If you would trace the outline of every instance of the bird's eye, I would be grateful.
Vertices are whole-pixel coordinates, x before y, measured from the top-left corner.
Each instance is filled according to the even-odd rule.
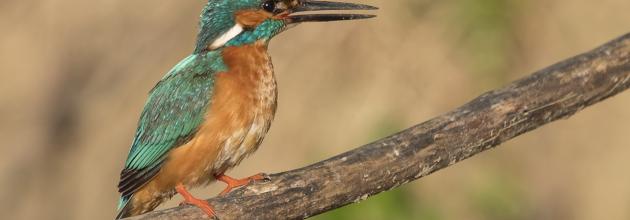
[[[263,9],[268,12],[273,13],[275,12],[276,6],[274,1],[273,0],[269,0],[267,1],[266,1],[261,5],[262,9]]]

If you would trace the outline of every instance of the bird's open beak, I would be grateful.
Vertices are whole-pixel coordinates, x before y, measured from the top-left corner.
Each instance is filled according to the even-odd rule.
[[[290,23],[313,22],[320,22],[335,21],[346,20],[365,19],[374,17],[377,15],[363,14],[333,14],[335,13],[327,14],[301,14],[300,12],[318,11],[347,10],[375,10],[379,8],[367,5],[350,3],[309,0],[298,0],[298,5],[291,9],[291,14],[287,18]]]

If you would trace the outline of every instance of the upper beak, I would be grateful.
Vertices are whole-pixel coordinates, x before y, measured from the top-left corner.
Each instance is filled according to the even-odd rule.
[[[289,23],[314,22],[320,22],[333,21],[346,20],[365,19],[374,17],[377,15],[363,14],[303,14],[293,15],[292,13],[301,12],[316,11],[339,10],[375,10],[379,8],[367,5],[350,3],[336,2],[327,1],[305,0],[298,0],[298,5],[291,9],[291,13],[288,17]]]

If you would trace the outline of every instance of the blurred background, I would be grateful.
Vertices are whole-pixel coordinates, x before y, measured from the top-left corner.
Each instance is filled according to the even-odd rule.
[[[361,0],[380,7],[379,18],[364,21],[301,25],[276,37],[270,45],[279,85],[279,106],[275,123],[259,151],[229,174],[243,176],[263,171],[273,173],[301,167],[375,140],[455,108],[485,91],[496,88],[563,59],[591,49],[630,30],[630,0],[397,0]],[[43,1],[1,0],[0,5],[0,214],[0,219],[113,219],[118,196],[116,185],[147,93],[161,76],[193,50],[199,13],[206,1],[200,0],[90,0]],[[412,183],[357,204],[318,216],[313,219],[416,219],[439,220],[462,219],[550,219],[630,219],[630,138],[630,91],[583,111],[568,120],[559,121],[519,137],[499,147]],[[224,185],[214,184],[208,188],[193,191],[201,197],[215,196]],[[177,205],[181,198],[177,197],[161,208]]]

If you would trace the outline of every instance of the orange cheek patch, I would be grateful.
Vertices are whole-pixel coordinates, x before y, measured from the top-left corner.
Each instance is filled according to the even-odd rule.
[[[270,13],[263,10],[243,10],[235,13],[236,22],[241,25],[245,28],[254,28],[265,20],[272,17],[274,15]]]

